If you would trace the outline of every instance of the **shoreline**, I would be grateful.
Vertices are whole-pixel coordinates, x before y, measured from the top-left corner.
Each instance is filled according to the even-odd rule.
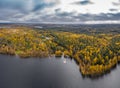
[[[80,70],[82,76],[84,77],[97,78],[102,76],[108,73],[114,68],[116,67],[116,65],[120,63],[120,57],[119,60],[116,58],[112,59],[111,63],[112,62],[114,61],[116,62],[111,65],[110,64],[106,65],[105,64],[102,68],[102,65],[97,65],[93,66],[87,65],[81,65],[84,64],[79,58],[79,62],[75,57],[71,58],[75,60],[77,65],[79,66],[79,70]],[[60,56],[56,56],[54,55],[56,54],[52,54],[48,56],[43,57],[35,56],[29,56],[31,55],[27,56],[22,56],[24,55],[21,56],[17,54],[12,54],[8,53],[10,54],[6,53],[0,53],[2,55],[4,55],[17,56],[21,59],[28,59],[33,57],[34,58],[40,58],[38,59],[49,57],[55,56],[56,58],[58,57],[62,57],[62,55]],[[101,68],[102,70],[103,71],[99,72],[98,73],[97,70],[96,71],[94,70],[96,69],[98,69],[98,70],[99,71],[100,71]],[[93,70],[90,68],[96,68],[95,69],[93,69]],[[67,55],[69,58],[71,57]],[[65,54],[64,57],[66,57]],[[85,70],[86,69],[88,70]]]
[[[15,28],[11,28],[9,29],[5,28],[0,30],[0,52],[1,54],[14,55],[18,56],[22,58],[36,57],[40,58],[49,57],[49,56],[54,54],[57,57],[61,57],[63,54],[64,52],[64,57],[73,58],[78,64],[81,71],[81,74],[87,76],[87,75],[94,76],[103,74],[110,70],[113,67],[120,61],[120,34],[112,35],[114,34],[97,34],[91,35],[82,33],[82,34],[73,33],[68,31],[69,32],[46,30],[42,30],[34,29],[26,27],[17,27]]]

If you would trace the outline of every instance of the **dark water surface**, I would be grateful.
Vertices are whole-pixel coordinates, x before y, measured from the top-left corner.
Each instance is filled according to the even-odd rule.
[[[66,59],[66,63],[64,63],[65,59],[66,58],[49,58],[37,59],[33,58],[27,59],[19,59],[19,58],[14,56],[0,55],[0,88],[120,88],[120,67],[119,65],[113,70],[109,74],[105,75],[104,76],[97,79],[83,78],[80,73],[78,67],[74,61],[75,60]]]

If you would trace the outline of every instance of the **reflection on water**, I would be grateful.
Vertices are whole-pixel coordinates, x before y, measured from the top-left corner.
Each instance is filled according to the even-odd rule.
[[[71,59],[59,58],[48,58],[38,59],[34,58],[26,59],[20,59],[19,57],[13,56],[0,55],[0,88],[120,88],[120,66],[117,66],[116,69],[115,69],[108,74],[101,77],[97,79],[83,78],[80,73],[79,71],[79,67],[76,65],[75,61]],[[67,63],[64,63],[65,62]]]

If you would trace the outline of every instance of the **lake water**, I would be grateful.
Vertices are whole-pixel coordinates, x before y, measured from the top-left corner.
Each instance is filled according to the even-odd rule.
[[[62,58],[53,58],[55,57],[49,58],[37,59],[33,58],[27,59],[21,59],[15,56],[0,55],[0,88],[120,88],[120,67],[119,65],[108,74],[98,78],[97,79],[85,78],[82,77],[79,71],[79,67],[77,65],[74,60]],[[66,60],[66,64],[65,62]]]

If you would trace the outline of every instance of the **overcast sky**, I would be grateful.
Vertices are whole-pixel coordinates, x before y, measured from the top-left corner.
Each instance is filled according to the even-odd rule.
[[[120,23],[120,0],[0,0],[0,22],[39,22],[52,22],[59,23],[64,22],[81,23],[98,23],[102,22],[111,23]]]

